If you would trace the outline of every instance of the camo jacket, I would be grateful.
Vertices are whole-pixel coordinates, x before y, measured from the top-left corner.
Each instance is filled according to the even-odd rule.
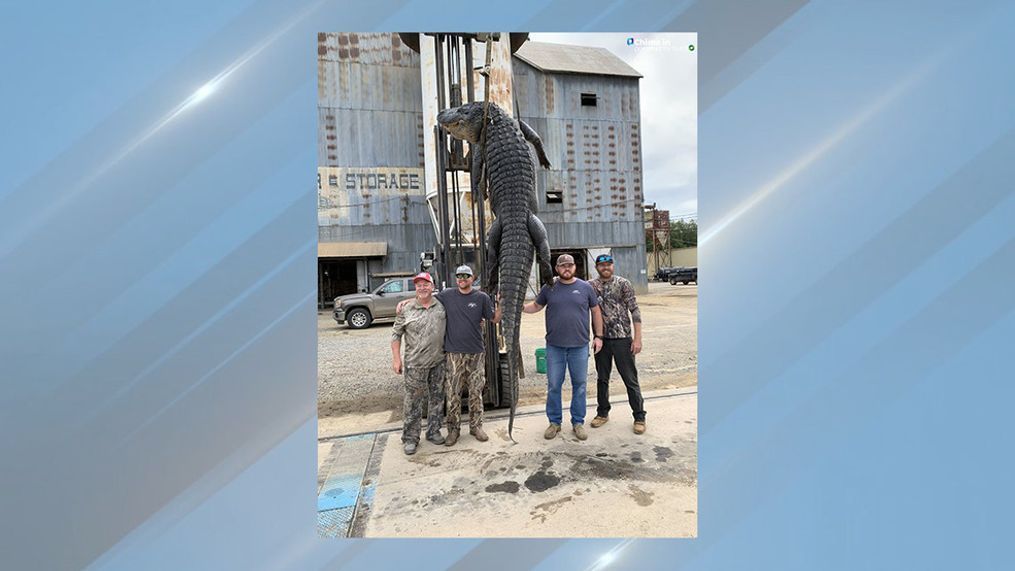
[[[598,298],[604,325],[604,337],[608,339],[632,338],[632,322],[641,323],[641,316],[632,284],[624,278],[614,275],[608,281],[597,277],[588,282],[594,289]]]
[[[396,317],[391,339],[401,341],[404,335],[404,366],[409,367],[430,368],[444,361],[444,342],[446,322],[446,313],[444,307],[435,297],[428,309],[415,300],[406,306]]]

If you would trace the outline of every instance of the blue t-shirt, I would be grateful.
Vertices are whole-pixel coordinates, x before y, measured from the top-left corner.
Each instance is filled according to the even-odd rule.
[[[551,345],[562,347],[577,347],[588,344],[590,340],[590,308],[599,305],[595,291],[589,283],[577,278],[573,284],[565,284],[558,281],[552,286],[544,286],[534,302],[546,308],[545,322],[546,326],[546,342]]]
[[[482,319],[492,319],[494,315],[494,305],[488,294],[474,289],[468,294],[463,294],[456,288],[447,288],[438,293],[436,297],[444,307],[447,319],[444,342],[444,351],[450,353],[462,353],[475,354],[484,352],[483,338],[480,324]]]

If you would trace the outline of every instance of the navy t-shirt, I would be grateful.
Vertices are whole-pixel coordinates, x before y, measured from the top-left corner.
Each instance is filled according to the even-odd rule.
[[[492,319],[494,315],[494,308],[492,300],[486,293],[474,289],[468,294],[463,294],[456,288],[447,288],[438,293],[436,297],[444,306],[447,318],[444,345],[445,352],[477,354],[484,352],[482,333],[480,323],[481,319]]]
[[[548,344],[560,347],[579,347],[590,342],[590,308],[599,305],[595,291],[589,283],[577,278],[573,284],[565,284],[559,281],[555,282],[553,286],[544,286],[534,302],[546,308],[545,322],[547,331],[546,340]]]

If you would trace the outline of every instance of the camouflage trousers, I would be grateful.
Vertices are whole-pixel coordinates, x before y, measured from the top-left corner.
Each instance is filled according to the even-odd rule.
[[[424,402],[428,401],[427,436],[432,437],[438,435],[441,427],[444,401],[444,363],[441,362],[431,368],[419,367],[407,367],[404,371],[404,380],[405,386],[403,408],[403,429],[402,442],[419,442],[420,438]]]
[[[469,424],[471,428],[481,427],[483,420],[483,391],[486,382],[484,354],[446,353],[446,382],[445,386],[448,400],[447,423],[450,430],[455,430],[459,428],[461,411],[461,394],[463,386],[467,387],[468,393]]]

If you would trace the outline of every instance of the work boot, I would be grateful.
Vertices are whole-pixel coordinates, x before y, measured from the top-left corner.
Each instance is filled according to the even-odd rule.
[[[412,455],[416,453],[417,447],[417,442],[405,442],[404,445],[404,451],[406,455]]]
[[[484,442],[488,440],[488,436],[483,430],[481,426],[478,426],[474,428],[470,428],[470,434],[474,436],[479,442]]]
[[[551,423],[544,433],[544,438],[548,440],[552,439],[559,433],[561,428],[559,424]]]
[[[428,435],[427,440],[436,445],[441,445],[445,443],[445,438],[438,432],[433,435]]]
[[[591,421],[590,426],[593,428],[597,428],[603,425],[608,422],[608,417],[604,416],[597,416]]]
[[[636,419],[633,426],[633,430],[635,434],[643,434],[646,430],[646,424],[644,420],[637,421]]]
[[[459,437],[459,430],[451,429],[449,432],[444,442],[444,446],[453,446],[457,441]]]
[[[584,426],[584,424],[573,424],[573,430],[575,435],[578,439],[582,441],[586,440],[588,436]]]

